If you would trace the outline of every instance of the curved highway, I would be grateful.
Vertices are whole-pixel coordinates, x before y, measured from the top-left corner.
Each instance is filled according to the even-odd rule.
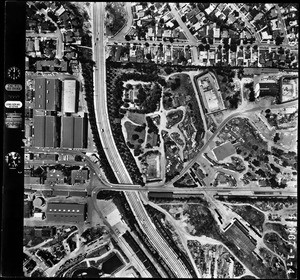
[[[105,3],[101,2],[93,3],[93,44],[94,60],[96,64],[96,68],[94,74],[94,102],[97,125],[100,135],[100,139],[109,162],[114,171],[117,178],[120,183],[132,184],[132,181],[116,147],[112,134],[111,128],[109,123],[109,119],[107,106],[106,85],[105,76],[106,78],[105,55],[104,28],[104,18],[105,12],[104,7]],[[189,272],[177,258],[173,251],[157,232],[145,210],[137,192],[124,192],[135,216],[138,222],[144,221],[140,226],[148,235],[153,245],[162,256],[172,271],[179,277],[185,278],[190,276]],[[95,195],[92,196],[95,200]]]

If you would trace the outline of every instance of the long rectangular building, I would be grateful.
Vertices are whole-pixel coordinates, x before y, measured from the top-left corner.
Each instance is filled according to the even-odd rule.
[[[88,126],[86,117],[83,118],[79,117],[75,117],[74,120],[74,132],[73,136],[74,142],[74,148],[86,148],[87,146],[87,126]]]
[[[57,125],[57,123],[58,117],[54,116],[46,116],[45,136],[45,147],[49,147],[56,148],[58,145]]]
[[[45,96],[46,80],[45,78],[35,79],[35,109],[45,109]]]
[[[77,110],[76,106],[77,102],[77,88],[76,83],[77,85],[77,80],[73,79],[68,79],[63,81],[63,109],[65,113],[75,113]]]
[[[47,221],[61,222],[68,223],[77,223],[84,222],[86,218],[86,214],[87,210],[86,204],[66,203],[57,203],[51,202],[53,203],[48,203],[46,214]]]
[[[45,145],[45,116],[40,116],[36,115],[38,116],[34,116],[34,146],[37,147],[44,147]]]
[[[57,79],[47,79],[46,82],[46,102],[45,106],[46,110],[51,111],[55,111],[60,109],[60,101],[61,85],[61,81]]]
[[[64,148],[73,148],[74,138],[73,139],[74,129],[74,118],[72,117],[63,117],[62,120],[62,139],[61,146]]]

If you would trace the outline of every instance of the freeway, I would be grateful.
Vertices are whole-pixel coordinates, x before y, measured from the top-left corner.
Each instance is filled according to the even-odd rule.
[[[109,162],[114,171],[117,178],[120,183],[132,184],[132,181],[116,147],[109,122],[108,110],[107,105],[106,86],[105,75],[106,77],[105,58],[104,25],[104,19],[105,11],[103,2],[93,3],[93,17],[92,21],[93,25],[93,48],[94,46],[93,56],[96,66],[94,73],[94,102],[97,125],[100,132],[100,139]],[[151,236],[151,241],[158,252],[164,257],[165,261],[178,277],[185,277],[190,276],[186,269],[177,258],[172,250],[164,240],[160,236],[151,222],[137,193],[133,195],[125,192],[129,203],[132,207],[132,209],[135,214],[138,221],[145,220],[145,224],[141,224],[141,228]],[[93,200],[98,199],[93,191]]]
[[[98,2],[93,4],[92,23],[93,21],[93,59],[96,64],[94,71],[94,105],[97,125],[101,142],[111,167],[116,175],[121,174],[128,179],[130,179],[129,175],[124,172],[126,169],[117,149],[114,142],[110,125],[107,105],[106,82],[106,61],[105,52],[104,29],[104,19],[105,13],[104,8],[105,2]]]

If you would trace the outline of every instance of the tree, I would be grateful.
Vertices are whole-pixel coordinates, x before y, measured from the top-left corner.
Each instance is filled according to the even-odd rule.
[[[204,36],[204,38],[202,38],[201,42],[203,43],[201,44],[205,44],[203,45],[207,44],[207,40]]]
[[[199,49],[199,51],[204,51],[204,47],[201,43],[198,47]]]
[[[131,39],[132,38],[128,35],[125,35],[125,39],[126,41],[130,41]]]
[[[205,48],[207,52],[208,51],[210,50],[210,44],[206,44]]]
[[[170,74],[174,71],[173,70],[172,68],[168,66],[169,67],[164,68],[164,70],[168,76]]]
[[[152,54],[148,53],[147,52],[146,57],[149,61],[150,60],[152,59],[151,55]]]
[[[134,141],[138,139],[139,139],[139,135],[137,134],[133,134],[132,136],[132,140],[134,140]]]
[[[232,52],[236,52],[237,50],[237,45],[236,44],[232,44],[230,45],[230,49]]]
[[[255,100],[255,94],[253,88],[250,89],[249,100],[250,102],[254,102]]]
[[[186,16],[184,14],[181,18],[183,22],[186,22]]]
[[[281,45],[283,42],[284,38],[279,36],[278,35],[275,39],[275,44],[277,45]]]
[[[280,54],[284,54],[285,52],[283,48],[281,46],[278,50],[279,55]]]
[[[168,40],[172,43],[174,42],[174,39],[172,37]]]

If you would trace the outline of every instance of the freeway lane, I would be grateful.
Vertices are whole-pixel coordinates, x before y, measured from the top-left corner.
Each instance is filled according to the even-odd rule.
[[[92,18],[93,26],[93,58],[96,63],[96,67],[94,70],[94,105],[96,118],[100,139],[111,167],[116,175],[121,174],[128,179],[130,179],[129,175],[124,172],[126,169],[117,149],[114,142],[111,129],[108,118],[107,98],[106,89],[106,63],[105,52],[104,29],[104,19],[105,13],[104,8],[105,2],[98,2],[93,4],[93,20]]]
[[[117,178],[120,183],[132,184],[132,181],[115,145],[115,144],[109,122],[107,105],[106,86],[105,48],[104,35],[104,19],[105,11],[103,2],[93,3],[93,36],[94,60],[96,64],[96,68],[94,74],[94,102],[96,119],[101,141],[110,164],[114,171]],[[138,221],[145,220],[145,224],[141,225],[141,228],[150,235],[151,233],[151,240],[155,248],[163,257],[165,261],[178,277],[190,277],[190,276],[186,269],[174,254],[166,242],[160,237],[147,214],[137,193],[134,196],[125,192],[129,203],[132,207],[133,212],[134,212]],[[94,191],[93,193],[93,201],[97,199]]]

